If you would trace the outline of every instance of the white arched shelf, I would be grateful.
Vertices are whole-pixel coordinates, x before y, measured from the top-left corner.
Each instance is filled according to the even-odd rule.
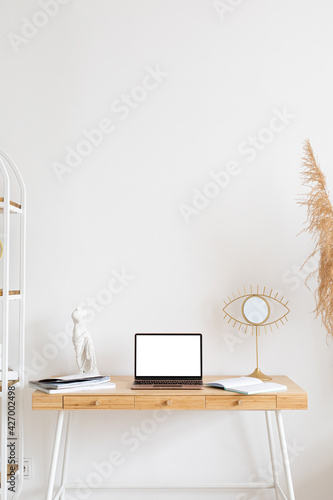
[[[25,352],[25,276],[26,254],[26,190],[21,174],[10,156],[0,149],[0,175],[2,183],[0,197],[0,214],[2,229],[0,238],[2,242],[3,252],[0,262],[1,275],[0,292],[1,325],[0,342],[2,344],[1,365],[1,441],[0,445],[1,465],[1,481],[0,496],[1,500],[16,500],[20,495],[23,484],[24,430],[23,413],[23,403]],[[18,231],[12,234],[13,217],[19,217]],[[10,288],[13,266],[17,267],[15,271],[15,287]],[[10,260],[13,253],[18,256],[13,264]],[[11,473],[12,481],[7,481],[8,473]],[[18,302],[11,311],[13,301]],[[16,199],[11,199],[14,191]]]

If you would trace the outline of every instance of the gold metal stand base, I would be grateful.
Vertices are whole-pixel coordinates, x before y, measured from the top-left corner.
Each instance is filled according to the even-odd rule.
[[[272,378],[262,373],[260,369],[258,368],[256,368],[253,373],[250,374],[249,377],[254,377],[264,381],[272,380]]]

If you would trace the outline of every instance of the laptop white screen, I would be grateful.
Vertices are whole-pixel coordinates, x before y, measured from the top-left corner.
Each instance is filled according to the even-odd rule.
[[[200,378],[202,374],[201,371],[201,334],[136,334],[136,377],[195,377]]]

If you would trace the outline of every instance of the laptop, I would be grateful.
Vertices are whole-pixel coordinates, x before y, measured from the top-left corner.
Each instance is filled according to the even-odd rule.
[[[158,334],[153,333],[145,334],[135,334],[135,379],[130,389],[199,389],[203,389],[202,370],[202,335],[197,333],[193,334],[168,333]]]

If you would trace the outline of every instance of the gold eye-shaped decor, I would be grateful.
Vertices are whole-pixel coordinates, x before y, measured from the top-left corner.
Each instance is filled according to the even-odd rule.
[[[238,331],[243,327],[245,332],[256,333],[256,352],[257,366],[251,376],[264,380],[269,380],[272,378],[263,374],[259,368],[258,357],[258,337],[260,334],[260,327],[264,328],[266,335],[268,326],[272,332],[275,325],[279,329],[280,324],[284,325],[290,310],[287,306],[288,303],[283,296],[279,297],[279,292],[274,293],[272,288],[268,294],[265,286],[261,292],[258,284],[255,291],[251,285],[249,294],[244,286],[244,294],[239,289],[237,297],[233,292],[233,298],[228,297],[229,302],[224,301],[225,305],[223,311],[225,314],[224,319],[228,318],[228,324],[233,321],[232,327],[238,327]]]
[[[0,241],[0,260],[2,258],[3,252],[3,244],[1,240]]]

